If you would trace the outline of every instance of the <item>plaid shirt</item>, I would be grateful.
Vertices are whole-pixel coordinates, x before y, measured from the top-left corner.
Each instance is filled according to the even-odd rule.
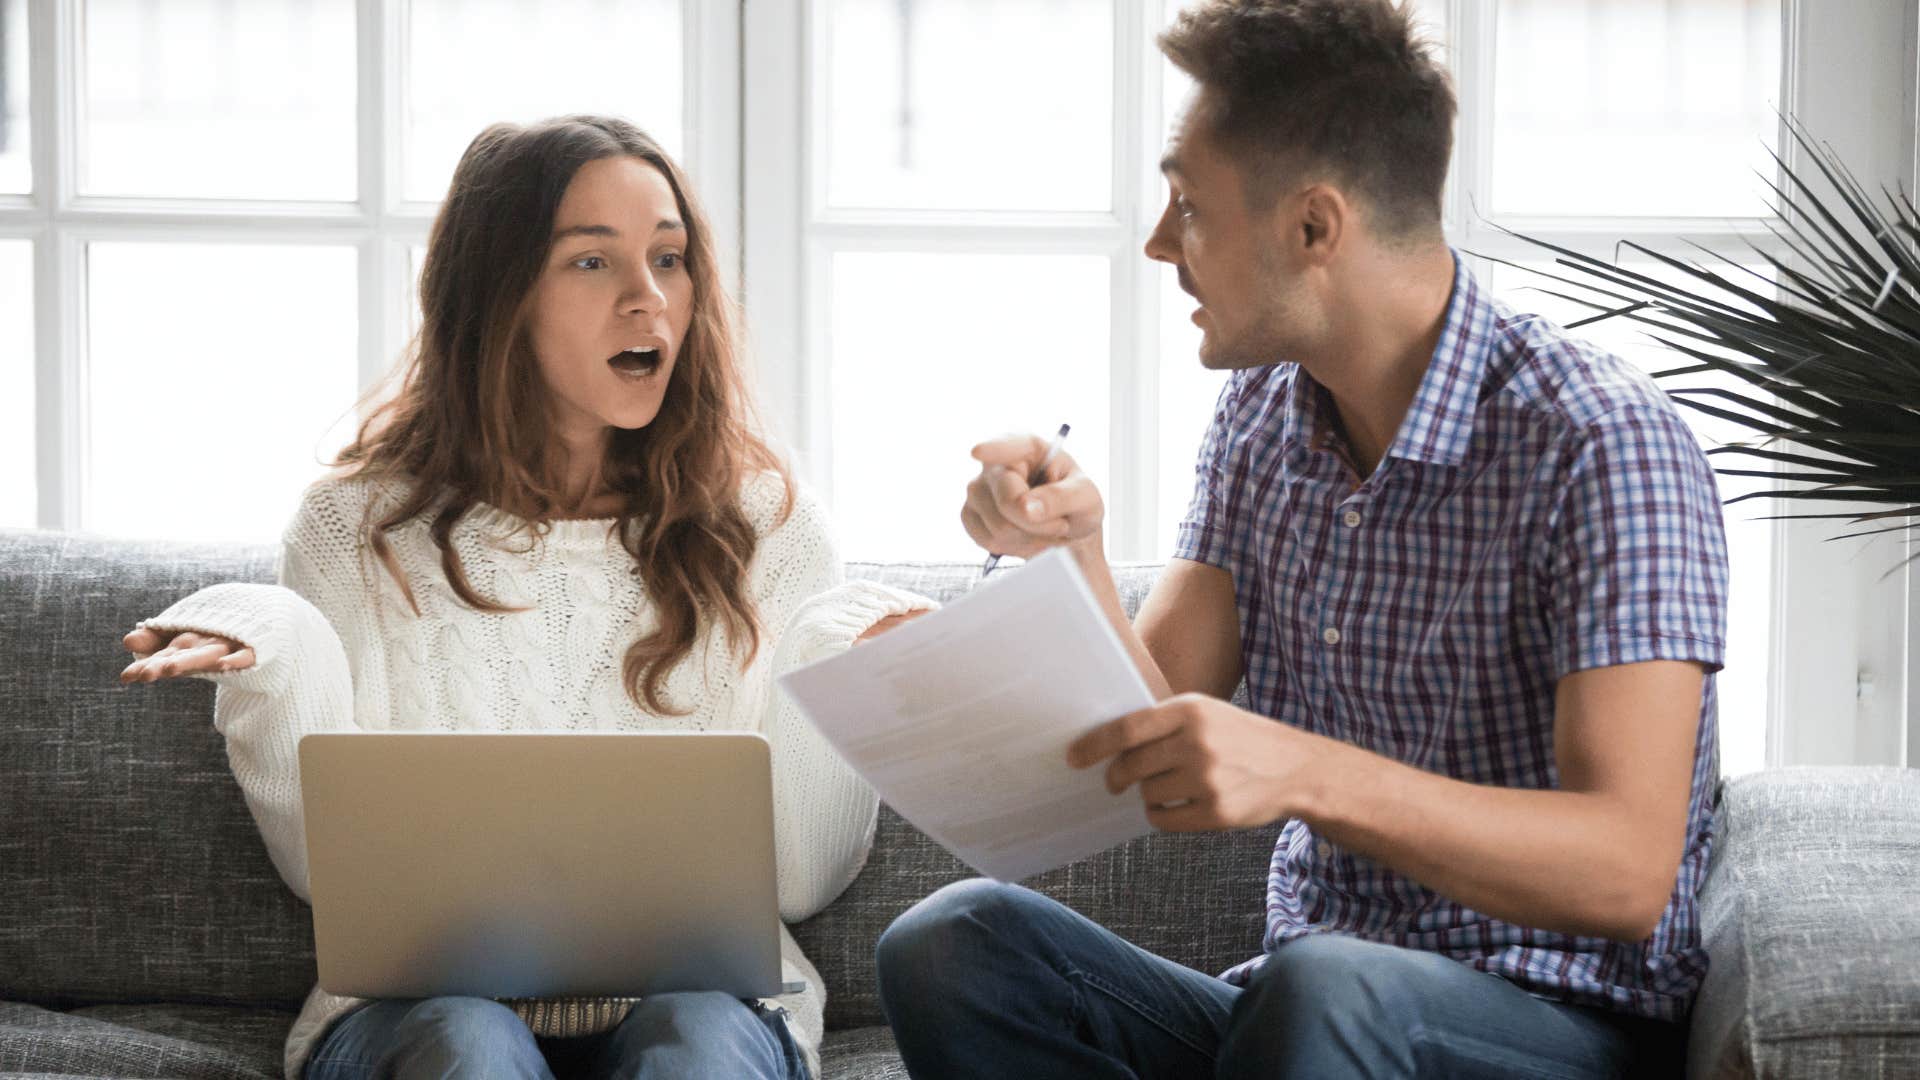
[[[1359,481],[1342,449],[1330,396],[1295,364],[1283,363],[1235,372],[1200,451],[1195,493],[1174,554],[1228,570],[1234,581],[1249,698],[1253,711],[1438,774],[1477,784],[1534,789],[1556,788],[1555,682],[1577,670],[1660,659],[1722,665],[1727,577],[1721,514],[1714,477],[1689,428],[1646,374],[1535,316],[1518,315],[1485,295],[1460,259],[1439,345],[1395,440],[1371,477]],[[1718,774],[1714,677],[1708,674],[1699,712],[1684,855],[1672,896],[1652,937],[1635,945],[1523,927],[1471,910],[1370,859],[1334,846],[1297,819],[1284,823],[1270,866],[1264,952],[1222,976],[1243,985],[1274,948],[1303,935],[1329,931],[1442,954],[1546,997],[1646,1017],[1681,1019],[1706,970],[1696,901],[1712,842],[1712,791]]]

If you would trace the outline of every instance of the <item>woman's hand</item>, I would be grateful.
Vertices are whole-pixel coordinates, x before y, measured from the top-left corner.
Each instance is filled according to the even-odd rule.
[[[855,640],[855,644],[861,643],[928,613],[928,609],[917,609],[906,613],[886,616],[873,624]]]
[[[141,628],[124,635],[123,644],[137,657],[119,676],[121,683],[154,682],[161,679],[210,672],[225,672],[247,669],[255,663],[255,655],[252,649],[224,637],[190,632],[175,634],[169,642],[158,631]]]

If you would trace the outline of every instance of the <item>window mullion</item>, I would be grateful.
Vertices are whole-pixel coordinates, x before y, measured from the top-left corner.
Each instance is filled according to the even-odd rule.
[[[1157,345],[1157,298],[1151,264],[1134,252],[1132,240],[1152,200],[1141,166],[1158,131],[1159,103],[1159,69],[1149,54],[1160,5],[1139,0],[1121,0],[1115,11],[1113,78],[1113,210],[1121,226],[1109,256],[1110,296],[1110,413],[1108,546],[1115,559],[1136,560],[1151,558],[1158,510],[1159,360]]]
[[[35,401],[37,520],[41,528],[78,529],[84,442],[83,251],[52,227],[59,210],[71,202],[76,187],[78,74],[77,4],[72,0],[29,6],[30,97],[34,204],[43,221],[34,246],[35,314]]]
[[[387,370],[392,348],[404,323],[404,291],[391,272],[391,212],[394,202],[398,139],[392,120],[399,115],[398,103],[404,5],[376,0],[358,0],[356,15],[356,68],[358,91],[356,125],[358,205],[368,228],[357,248],[358,291],[357,384],[365,390]]]
[[[1452,0],[1449,29],[1458,108],[1448,210],[1456,242],[1472,246],[1485,231],[1485,219],[1490,210],[1495,74],[1495,40],[1497,25],[1497,0]]]
[[[737,294],[742,275],[741,217],[742,213],[742,13],[738,4],[682,3],[682,19],[686,81],[683,94],[684,130],[688,132],[687,168],[695,188],[702,192],[721,265],[721,277]]]
[[[804,189],[811,161],[806,152],[807,35],[802,32],[809,19],[797,4],[753,3],[744,9],[741,174],[743,263],[740,294],[748,322],[747,351],[756,391],[770,427],[805,459],[815,433],[807,417],[807,390],[813,367],[824,361],[813,351],[805,274]]]

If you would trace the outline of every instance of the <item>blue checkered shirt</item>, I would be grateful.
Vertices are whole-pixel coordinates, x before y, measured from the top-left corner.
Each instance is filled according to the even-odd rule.
[[[1545,790],[1558,784],[1553,735],[1556,681],[1582,669],[1660,659],[1700,662],[1709,672],[1700,704],[1684,854],[1670,901],[1650,939],[1629,944],[1514,925],[1467,908],[1368,858],[1336,847],[1296,819],[1283,824],[1270,865],[1264,952],[1223,975],[1243,985],[1271,951],[1300,936],[1328,931],[1442,954],[1547,998],[1664,1020],[1683,1017],[1705,972],[1697,900],[1713,837],[1712,794],[1718,771],[1714,677],[1723,660],[1727,568],[1717,487],[1703,452],[1672,404],[1643,372],[1534,316],[1517,314],[1484,294],[1460,258],[1439,344],[1408,412],[1378,469],[1361,482],[1349,464],[1326,390],[1289,362],[1238,371],[1228,381],[1198,459],[1195,493],[1174,554],[1228,570],[1234,583],[1249,698],[1253,711],[1441,775],[1477,784]]]

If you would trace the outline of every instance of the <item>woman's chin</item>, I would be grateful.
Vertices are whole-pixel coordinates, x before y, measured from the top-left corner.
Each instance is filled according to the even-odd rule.
[[[634,431],[649,427],[658,417],[658,407],[643,410],[622,410],[605,418],[608,426],[627,431]]]

